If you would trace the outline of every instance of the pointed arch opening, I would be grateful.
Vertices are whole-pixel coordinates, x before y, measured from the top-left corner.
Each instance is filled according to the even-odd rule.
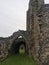
[[[11,49],[12,49],[12,53],[18,54],[22,54],[27,53],[26,50],[27,50],[27,46],[26,41],[23,36],[19,35],[21,36],[19,36],[16,38],[15,39],[12,44]]]

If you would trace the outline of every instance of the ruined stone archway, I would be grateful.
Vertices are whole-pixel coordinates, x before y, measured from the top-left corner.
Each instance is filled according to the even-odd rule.
[[[2,50],[0,49],[2,52],[3,50],[3,54],[6,53],[5,57],[4,55],[2,56],[1,55],[0,53],[0,58],[3,57],[4,56],[4,58],[8,56],[9,55],[10,55],[16,52],[16,53],[20,52],[18,51],[20,46],[23,45],[25,49],[25,51],[29,56],[29,51],[30,47],[29,42],[30,44],[30,39],[31,35],[29,33],[31,32],[27,31],[22,31],[20,30],[14,33],[9,37],[5,38],[2,39],[1,37],[0,41],[0,45],[1,43],[3,47]],[[4,46],[4,44],[5,44],[5,45]],[[18,49],[18,50],[17,51],[17,49]],[[14,51],[14,52],[13,53],[13,51]],[[12,53],[11,54],[11,52],[12,52]],[[2,58],[2,59],[3,59],[3,58]]]
[[[17,42],[19,44],[23,43],[24,47],[25,45],[25,49],[28,55],[29,53],[29,49],[28,51],[29,47],[29,39],[30,37],[29,32],[25,31],[18,31],[14,33],[13,34],[10,38],[9,51],[10,53],[12,50],[12,53],[15,47],[16,45],[17,47]],[[19,48],[19,45],[18,46]],[[15,51],[14,50],[14,52],[15,52]]]
[[[17,53],[15,54],[19,53],[19,48],[22,47],[25,51],[26,54],[27,52],[27,43],[25,39],[21,36],[20,36],[16,38],[13,42],[11,46],[12,53]]]

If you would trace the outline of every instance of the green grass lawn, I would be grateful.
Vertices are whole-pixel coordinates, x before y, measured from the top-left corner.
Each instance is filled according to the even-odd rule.
[[[17,55],[19,54],[15,55],[17,54],[13,55],[6,59],[5,61],[1,62],[0,61],[0,65],[37,65],[35,61],[33,60],[28,56],[24,54],[21,54]]]

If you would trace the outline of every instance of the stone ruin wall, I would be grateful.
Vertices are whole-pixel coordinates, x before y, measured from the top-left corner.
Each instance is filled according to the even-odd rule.
[[[40,37],[42,38],[40,39],[40,48],[41,48],[41,52],[40,52],[40,62],[42,62],[43,64],[45,64],[45,65],[49,65],[48,59],[49,59],[49,9],[48,10],[47,9],[46,10],[44,9],[45,11],[42,11],[42,13],[41,13],[42,16],[41,16],[41,34]],[[47,7],[48,8],[48,7]],[[47,59],[48,58],[48,59]]]
[[[28,8],[27,15],[28,15],[27,22],[28,23],[28,26],[27,26],[28,27],[27,30],[29,30],[30,32],[32,32],[32,35],[33,37],[32,37],[32,42],[29,43],[31,43],[34,44],[34,50],[33,50],[33,46],[31,46],[31,50],[30,51],[31,51],[30,53],[31,53],[32,56],[34,56],[35,59],[39,62],[39,65],[49,65],[49,62],[48,61],[49,61],[49,4],[45,4],[43,3],[43,5],[39,4],[39,7],[40,9],[38,10],[38,8],[37,5],[35,7],[32,4],[35,4],[33,3],[33,0],[30,0],[30,4],[29,4],[30,6],[29,6],[29,9]],[[41,0],[39,0],[41,4]],[[37,1],[35,0],[35,2],[37,2],[38,0]],[[42,6],[40,7],[40,5]],[[43,6],[45,6],[43,7]],[[29,26],[29,25],[31,25]],[[36,3],[37,4],[37,3]],[[32,50],[32,51],[31,51]]]
[[[3,59],[7,58],[8,54],[8,42],[4,41],[5,40],[0,40],[0,61],[5,60]]]

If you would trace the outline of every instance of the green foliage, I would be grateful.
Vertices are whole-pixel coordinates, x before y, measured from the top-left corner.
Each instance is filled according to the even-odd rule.
[[[13,55],[6,59],[5,61],[1,62],[0,61],[0,65],[37,65],[35,61],[33,60],[28,56],[24,54],[18,54],[20,55],[16,54],[18,55]]]
[[[25,50],[19,50],[19,51],[20,54],[24,54],[25,52]]]
[[[25,49],[21,49],[20,47],[19,52],[21,54],[25,54]]]

